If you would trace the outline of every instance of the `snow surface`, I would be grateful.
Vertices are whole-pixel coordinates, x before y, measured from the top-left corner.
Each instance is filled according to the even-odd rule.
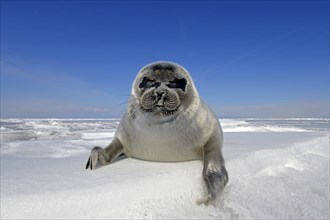
[[[213,206],[196,206],[196,200],[204,196],[205,190],[201,174],[202,170],[202,161],[195,161],[176,163],[157,163],[127,158],[119,160],[112,164],[93,171],[84,169],[92,146],[105,146],[110,142],[119,123],[119,119],[70,119],[1,119],[1,219],[121,219],[155,219],[159,218],[208,219],[329,219],[329,119],[220,119],[224,132],[224,154],[230,179],[228,185]]]

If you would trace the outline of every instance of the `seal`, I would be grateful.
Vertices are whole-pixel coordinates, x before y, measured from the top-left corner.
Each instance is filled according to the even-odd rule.
[[[201,99],[190,75],[185,68],[175,63],[169,62],[154,62],[142,68],[137,75],[133,83],[131,94],[127,110],[123,116],[112,142],[106,148],[94,147],[86,165],[86,169],[95,169],[111,163],[123,153],[129,157],[150,161],[173,162],[195,160],[203,160],[203,165],[202,175],[207,191],[207,195],[203,198],[197,201],[198,204],[208,204],[216,199],[219,194],[224,188],[228,181],[228,176],[222,152],[223,140],[223,135],[221,125],[213,112]]]

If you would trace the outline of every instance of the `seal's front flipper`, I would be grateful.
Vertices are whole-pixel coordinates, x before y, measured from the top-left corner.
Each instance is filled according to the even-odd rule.
[[[104,165],[106,165],[110,163],[110,160],[105,150],[99,147],[94,147],[88,160],[86,165],[86,169],[90,169],[89,168],[92,170],[99,168]]]
[[[120,156],[123,152],[123,147],[121,143],[118,138],[114,138],[110,144],[104,149],[100,147],[94,147],[91,152],[91,154],[88,160],[86,165],[86,169],[90,169],[93,170],[101,167],[102,166],[110,164],[113,160]]]
[[[207,205],[213,201],[213,200],[210,194],[207,195],[207,196],[197,200],[196,203],[198,205]]]
[[[89,158],[86,165],[86,169],[88,169],[90,167],[91,161],[91,157],[89,157]]]
[[[222,144],[217,135],[213,135],[203,148],[203,157],[204,162],[203,171],[203,178],[207,189],[207,193],[208,193],[206,197],[197,201],[198,204],[203,204],[207,205],[216,199],[218,194],[220,194],[226,185],[229,179],[227,171],[225,167],[225,162],[222,155],[221,148],[221,144]]]
[[[208,193],[208,197],[212,198],[210,199],[212,200],[216,199],[217,195],[221,193],[228,181],[228,174],[224,166],[220,164],[217,164],[213,162],[212,162],[208,164],[206,168],[204,168],[203,174],[203,178],[207,188]],[[211,201],[207,201],[208,204]]]

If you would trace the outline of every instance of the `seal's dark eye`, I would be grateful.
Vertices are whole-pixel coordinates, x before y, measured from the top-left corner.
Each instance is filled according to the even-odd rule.
[[[184,93],[186,88],[187,82],[184,78],[180,79],[176,78],[175,79],[171,81],[166,85],[170,88],[174,88],[181,89]]]
[[[144,88],[144,89],[153,87],[157,87],[156,88],[160,86],[160,83],[154,80],[147,77],[144,77],[142,81],[139,85],[139,88]]]

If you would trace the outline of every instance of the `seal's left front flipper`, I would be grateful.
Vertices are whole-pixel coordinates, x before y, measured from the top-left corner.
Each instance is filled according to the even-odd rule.
[[[221,142],[218,141],[217,137],[210,139],[203,148],[203,158],[204,162],[203,173],[203,178],[207,189],[208,195],[204,198],[196,202],[199,204],[204,204],[206,205],[216,199],[217,195],[221,193],[229,180],[227,171],[225,167],[225,162],[222,155],[221,150]]]
[[[217,195],[222,192],[228,181],[228,174],[224,165],[218,164],[214,161],[207,164],[203,171],[203,178],[207,188],[208,194],[208,198],[209,196],[211,201],[212,200],[216,199]],[[208,199],[206,203],[210,202]]]

